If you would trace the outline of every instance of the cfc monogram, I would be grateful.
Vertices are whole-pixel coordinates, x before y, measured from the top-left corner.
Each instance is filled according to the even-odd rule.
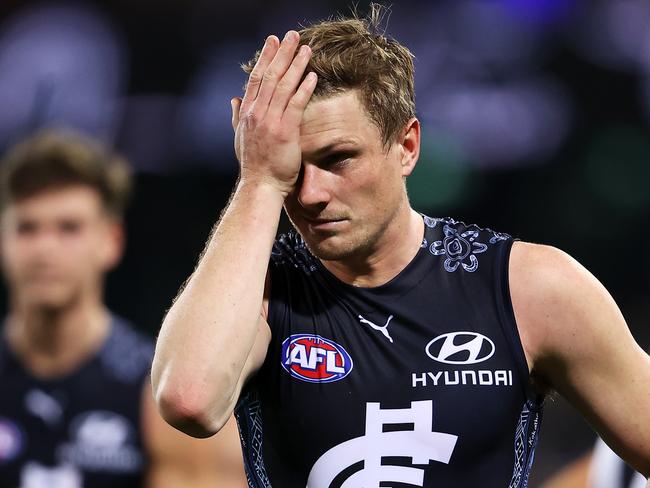
[[[412,401],[410,408],[396,409],[381,409],[380,403],[367,403],[365,435],[347,441],[332,448],[322,455],[314,465],[308,477],[307,488],[327,488],[341,473],[357,463],[363,461],[363,468],[349,475],[345,481],[342,480],[341,488],[380,488],[381,483],[401,483],[423,487],[425,470],[415,467],[382,464],[382,457],[402,457],[411,458],[413,465],[425,465],[432,461],[448,464],[458,439],[456,435],[432,431],[433,419],[433,401]],[[384,425],[411,424],[414,429],[384,432]]]

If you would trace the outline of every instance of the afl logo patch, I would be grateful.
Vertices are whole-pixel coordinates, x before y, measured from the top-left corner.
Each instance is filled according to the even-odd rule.
[[[459,365],[480,363],[487,360],[492,357],[495,351],[495,346],[492,340],[481,334],[474,332],[454,332],[443,334],[435,338],[428,343],[425,349],[426,354],[435,361],[447,364],[455,364]]]
[[[284,340],[282,344],[282,366],[291,376],[304,381],[315,383],[329,383],[343,379],[350,373],[353,367],[352,359],[345,349],[334,341],[312,334],[294,334]]]

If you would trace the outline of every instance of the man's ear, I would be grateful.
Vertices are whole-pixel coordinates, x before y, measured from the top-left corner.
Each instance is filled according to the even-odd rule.
[[[408,121],[398,142],[400,146],[401,156],[402,176],[405,177],[409,176],[413,171],[418,160],[420,151],[420,124],[417,118],[414,117]]]
[[[118,265],[123,255],[125,244],[125,231],[123,223],[121,219],[116,217],[109,217],[105,225],[107,233],[102,250],[102,260],[106,271],[113,269]]]

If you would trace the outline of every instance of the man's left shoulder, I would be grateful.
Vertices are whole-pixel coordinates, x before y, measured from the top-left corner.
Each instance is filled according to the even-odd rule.
[[[613,300],[603,285],[585,268],[576,260],[567,253],[555,247],[518,241],[512,245],[509,267],[509,280],[511,301],[520,335],[528,356],[533,359],[542,356],[554,356],[559,351],[564,351],[578,337],[591,337],[600,333],[597,329],[602,328],[603,318],[617,315],[618,310]]]
[[[571,292],[576,284],[588,281],[594,283],[598,281],[575,259],[563,250],[553,246],[520,241],[515,241],[512,246],[510,261],[510,273],[511,281],[516,281],[516,285],[521,284],[522,290],[528,289],[538,295],[542,292],[549,294]]]

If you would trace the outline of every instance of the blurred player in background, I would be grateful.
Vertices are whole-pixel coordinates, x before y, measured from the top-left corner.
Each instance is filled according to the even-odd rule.
[[[104,277],[120,260],[124,243],[122,220],[131,184],[126,163],[90,140],[70,133],[43,132],[11,149],[0,166],[1,229],[0,234],[3,269],[9,292],[9,308],[0,339],[0,486],[25,488],[214,487],[245,487],[241,453],[234,423],[230,421],[223,434],[209,441],[193,439],[169,427],[160,417],[152,400],[149,377],[152,345],[126,322],[109,311],[103,303]]]
[[[643,488],[647,485],[645,478],[626,463],[599,438],[596,442],[593,451],[571,463],[543,484],[543,488]]]

